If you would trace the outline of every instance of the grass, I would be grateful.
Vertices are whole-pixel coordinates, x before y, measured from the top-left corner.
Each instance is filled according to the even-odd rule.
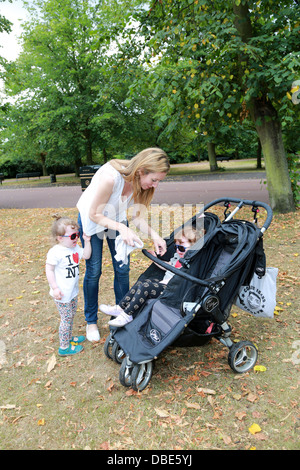
[[[49,237],[52,209],[2,210],[0,224],[1,243],[0,356],[0,449],[28,449],[189,450],[201,449],[260,450],[299,449],[299,411],[298,407],[300,358],[299,343],[299,256],[299,212],[283,215],[276,215],[264,238],[268,266],[279,267],[276,315],[273,320],[256,319],[234,307],[230,319],[234,340],[248,339],[257,345],[259,352],[258,364],[266,367],[264,372],[251,372],[241,375],[233,374],[227,362],[228,350],[215,340],[205,346],[182,349],[171,347],[158,359],[150,385],[141,394],[123,387],[118,380],[119,366],[104,355],[103,344],[108,333],[107,318],[99,314],[101,344],[95,345],[86,342],[84,351],[77,356],[65,358],[58,357],[58,315],[53,301],[48,294],[49,290],[44,271],[46,254],[51,245]],[[110,258],[106,249],[104,255],[104,273],[101,280],[101,302],[113,303],[112,274]],[[131,261],[131,284],[144,270],[149,261],[139,252],[134,252]],[[74,334],[85,334],[85,326],[81,285],[78,311],[74,324]],[[260,431],[253,435],[249,429],[254,423],[259,425]],[[67,214],[76,217],[76,210],[66,210]],[[85,267],[81,264],[81,284]]]
[[[56,184],[62,184],[66,185],[71,184],[76,184],[80,185],[80,178],[70,174],[66,175],[56,175],[56,183],[51,183],[49,176],[39,178],[21,179],[18,180],[14,179],[7,179],[3,181],[2,186],[3,188],[8,187],[38,186],[48,184],[52,186]],[[209,168],[209,162],[206,161],[192,163],[176,164],[172,165],[168,176],[194,175],[203,175],[212,173]],[[226,162],[218,162],[219,172],[214,172],[217,173],[226,171],[231,172],[241,172],[264,171],[264,169],[260,170],[256,169],[257,159],[247,159],[243,160],[233,160]]]

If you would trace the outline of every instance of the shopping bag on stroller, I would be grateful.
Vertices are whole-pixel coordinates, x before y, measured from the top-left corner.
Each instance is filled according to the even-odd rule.
[[[276,306],[276,281],[278,273],[278,268],[269,267],[263,276],[260,276],[255,272],[249,284],[241,287],[234,303],[237,306],[243,310],[257,317],[274,318],[274,310]]]

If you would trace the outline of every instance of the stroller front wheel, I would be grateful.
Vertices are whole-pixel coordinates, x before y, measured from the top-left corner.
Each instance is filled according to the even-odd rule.
[[[126,387],[130,387],[131,385],[131,376],[133,367],[128,365],[127,361],[127,357],[125,357],[122,362],[119,373],[119,379],[121,384]]]
[[[228,356],[228,362],[232,370],[237,373],[243,373],[247,372],[253,368],[256,363],[258,355],[258,352],[254,344],[249,341],[242,341],[235,344],[230,348]]]
[[[115,341],[112,337],[110,333],[109,335],[106,339],[104,346],[104,352],[107,358],[112,359],[113,359],[112,355],[112,351]]]
[[[149,362],[140,364],[136,364],[133,368],[131,376],[131,384],[132,388],[136,391],[141,391],[145,389],[149,383],[152,377],[153,365],[152,361]]]
[[[120,346],[117,341],[115,341],[112,347],[111,354],[112,360],[119,364],[122,364],[122,362],[125,356],[125,354],[123,350]]]

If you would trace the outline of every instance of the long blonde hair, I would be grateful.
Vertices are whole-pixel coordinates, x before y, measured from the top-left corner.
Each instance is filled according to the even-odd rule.
[[[169,160],[167,155],[161,148],[147,148],[140,152],[129,161],[117,160],[111,160],[110,162],[115,169],[122,175],[125,181],[132,183],[133,189],[133,199],[135,203],[144,205],[144,206],[148,207],[153,197],[155,189],[151,188],[146,190],[142,190],[140,183],[140,169],[144,174],[155,173],[168,173],[170,166]]]

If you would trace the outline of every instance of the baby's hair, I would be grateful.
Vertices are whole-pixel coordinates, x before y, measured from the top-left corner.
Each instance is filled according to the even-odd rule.
[[[57,214],[54,214],[53,217],[55,219],[52,225],[51,235],[55,241],[57,236],[63,236],[65,233],[67,225],[68,226],[72,226],[70,227],[74,230],[79,230],[79,227],[77,222],[72,219],[68,217],[63,217]]]
[[[189,241],[189,243],[193,244],[203,236],[203,232],[202,230],[200,231],[197,230],[192,227],[184,227],[174,234],[174,240],[181,240],[183,236],[184,237]]]

